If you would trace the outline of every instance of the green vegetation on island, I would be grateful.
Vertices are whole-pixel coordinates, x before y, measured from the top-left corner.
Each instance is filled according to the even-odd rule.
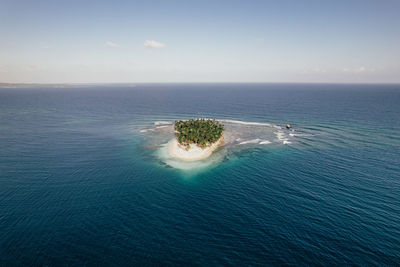
[[[219,140],[222,136],[225,127],[216,120],[206,119],[198,119],[194,120],[193,119],[185,121],[176,121],[174,126],[175,130],[175,134],[179,144],[186,146],[187,150],[190,146],[190,144],[195,144],[203,148],[211,145]]]

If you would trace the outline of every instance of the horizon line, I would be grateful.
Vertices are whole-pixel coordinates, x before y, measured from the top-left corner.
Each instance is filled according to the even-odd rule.
[[[349,84],[358,85],[356,84],[363,85],[400,85],[400,81],[398,82],[254,82],[245,81],[241,82],[0,82],[0,87],[6,85],[105,85],[118,84],[123,85],[146,84],[321,84],[344,85]]]

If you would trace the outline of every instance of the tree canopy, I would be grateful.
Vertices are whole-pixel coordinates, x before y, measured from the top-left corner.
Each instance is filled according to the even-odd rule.
[[[203,148],[211,145],[220,139],[222,135],[225,128],[222,124],[215,120],[207,119],[189,119],[191,120],[184,121],[180,120],[175,122],[174,126],[175,130],[175,135],[179,143],[180,144],[186,146],[186,148],[190,148],[190,144],[194,144],[198,145]]]

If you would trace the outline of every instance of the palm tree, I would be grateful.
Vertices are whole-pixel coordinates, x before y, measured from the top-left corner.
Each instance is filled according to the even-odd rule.
[[[179,143],[187,148],[193,143],[198,145],[203,148],[217,141],[222,136],[224,129],[224,125],[221,124],[214,119],[213,120],[197,119],[195,120],[191,119],[187,121],[175,121],[175,134]]]

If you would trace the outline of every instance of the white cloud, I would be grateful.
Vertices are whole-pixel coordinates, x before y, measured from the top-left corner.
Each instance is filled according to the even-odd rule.
[[[107,43],[106,41],[106,46],[114,48],[118,48],[120,46],[117,44],[113,42],[109,41]]]
[[[342,70],[343,72],[354,73],[361,73],[369,71],[363,66],[360,66],[362,67],[352,69],[348,68],[343,68]]]
[[[165,45],[161,43],[157,42],[153,40],[146,40],[144,44],[144,46],[151,48],[161,48],[165,47]]]

